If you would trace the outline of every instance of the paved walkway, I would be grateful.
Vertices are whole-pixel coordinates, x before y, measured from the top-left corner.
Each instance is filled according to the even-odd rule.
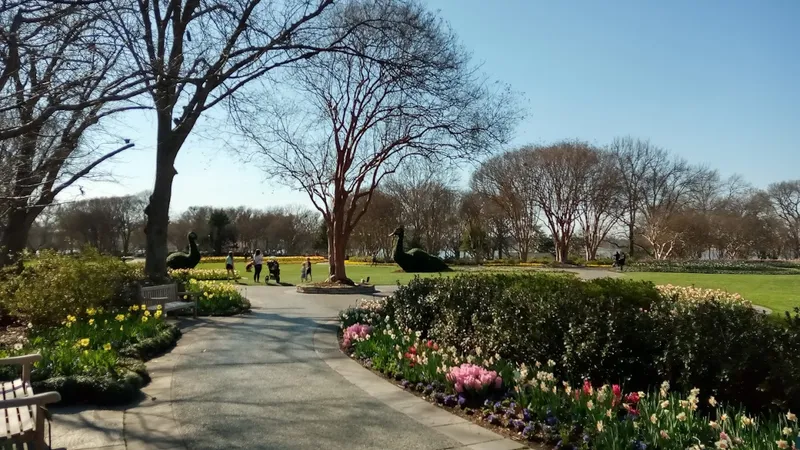
[[[339,353],[336,347],[334,322],[338,311],[354,303],[360,296],[324,296],[299,294],[286,287],[248,287],[247,295],[253,306],[253,314],[235,317],[200,319],[187,331],[172,352],[147,363],[154,381],[144,389],[145,398],[129,408],[112,410],[56,409],[53,431],[53,448],[109,450],[170,449],[355,449],[512,449],[520,446],[425,403],[370,373]]]

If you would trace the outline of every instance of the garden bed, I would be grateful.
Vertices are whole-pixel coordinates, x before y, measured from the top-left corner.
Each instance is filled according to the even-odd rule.
[[[81,316],[68,315],[60,327],[41,327],[31,326],[27,334],[11,346],[0,350],[0,358],[35,353],[42,354],[43,360],[35,364],[31,373],[32,386],[36,392],[57,391],[61,396],[61,404],[85,403],[103,405],[116,405],[128,403],[136,399],[142,386],[150,381],[144,362],[171,349],[182,334],[175,325],[164,322],[161,310],[152,314],[137,305],[127,310],[107,311],[91,308]],[[0,372],[0,379],[7,381],[18,377],[17,368],[5,365]]]
[[[317,283],[313,284],[298,285],[295,290],[299,293],[310,294],[323,294],[346,295],[370,295],[377,292],[375,285],[364,285],[360,284],[354,285],[349,285],[337,283]]]
[[[725,274],[745,274],[800,275],[800,262],[784,260],[690,260],[684,261],[668,260],[660,261],[640,261],[629,264],[626,270],[637,272],[661,272],[684,273]]]
[[[794,412],[798,406],[797,358],[788,357],[800,351],[800,318],[797,314],[781,323],[754,312],[747,301],[731,293],[665,286],[657,290],[652,284],[608,279],[584,282],[573,278],[540,274],[531,276],[464,276],[454,279],[416,280],[385,302],[371,299],[340,313],[343,331],[341,343],[346,353],[444,407],[457,408],[478,422],[530,442],[539,442],[560,448],[656,448],[660,449],[741,448],[764,449],[789,448],[800,432]]]

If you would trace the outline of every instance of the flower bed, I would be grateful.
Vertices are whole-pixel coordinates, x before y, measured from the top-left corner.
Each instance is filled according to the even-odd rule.
[[[800,274],[800,262],[784,260],[694,260],[686,261],[665,260],[661,261],[639,261],[628,264],[625,269],[632,271],[645,272],[668,272],[691,273],[724,274],[759,274],[792,275]]]
[[[238,280],[240,277],[239,273],[235,270],[233,276],[230,275],[226,269],[177,269],[175,270],[169,270],[169,276],[174,280],[179,282],[186,283],[190,280],[193,279],[200,281],[205,281]]]
[[[197,295],[198,303],[198,314],[206,316],[226,316],[238,314],[249,311],[251,306],[249,301],[240,294],[235,285],[222,281],[199,281],[194,279],[190,279],[186,286],[187,291]]]
[[[668,381],[641,391],[614,384],[603,384],[583,378],[574,379],[559,376],[565,368],[551,359],[544,365],[538,362],[528,365],[475,346],[468,352],[461,352],[454,346],[448,347],[425,337],[423,331],[402,327],[395,323],[390,300],[386,305],[376,302],[342,312],[343,326],[343,350],[370,368],[396,380],[404,387],[443,407],[451,408],[490,428],[507,433],[518,440],[544,442],[560,449],[682,449],[726,448],[761,449],[790,448],[800,432],[795,414],[788,411],[760,416],[750,415],[744,410],[718,400],[711,394],[702,397],[700,389],[692,388],[683,393],[671,390]],[[347,325],[354,317],[365,322]]]
[[[152,314],[136,304],[131,309],[107,311],[102,308],[89,308],[79,315],[67,315],[60,326],[48,327],[31,325],[26,338],[0,351],[0,357],[40,353],[44,359],[34,365],[31,375],[32,384],[36,391],[56,390],[62,395],[62,403],[122,404],[133,400],[142,386],[150,380],[142,361],[161,353],[172,347],[180,336],[180,332],[175,326],[165,323],[160,310]],[[4,380],[10,380],[18,376],[13,367],[3,367],[0,376]]]
[[[264,256],[265,263],[268,260],[275,260],[281,264],[300,264],[304,262],[310,257],[311,262],[315,264],[327,261],[327,258],[320,256]],[[203,256],[201,259],[201,263],[224,263],[226,260],[226,256]],[[237,256],[234,259],[236,263],[246,263],[251,261],[251,257]]]

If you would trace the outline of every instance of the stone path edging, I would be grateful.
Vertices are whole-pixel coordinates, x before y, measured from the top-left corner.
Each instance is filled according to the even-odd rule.
[[[529,448],[525,444],[517,442],[448,412],[386,381],[343,354],[338,347],[338,341],[335,332],[320,326],[315,331],[313,341],[315,352],[328,366],[348,381],[390,407],[408,416],[418,422],[462,444],[461,449],[484,450],[508,450]],[[328,322],[329,325],[337,322]]]

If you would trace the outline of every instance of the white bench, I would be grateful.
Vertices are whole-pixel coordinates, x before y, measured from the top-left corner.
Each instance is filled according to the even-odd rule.
[[[25,443],[32,444],[29,448],[45,450],[47,448],[45,443],[44,424],[46,413],[44,405],[58,402],[62,399],[59,393],[53,392],[34,394],[30,382],[30,376],[33,363],[41,360],[42,356],[38,354],[16,357],[0,358],[0,365],[22,365],[22,378],[13,381],[0,383],[0,389],[2,397],[0,401],[0,413],[3,417],[0,432],[4,429],[3,436],[0,436],[0,448],[4,448],[10,443],[15,443],[21,445]]]
[[[141,301],[149,311],[154,312],[160,307],[164,314],[174,311],[191,308],[193,312],[194,317],[197,318],[197,300],[194,294],[186,292],[179,292],[176,283],[172,284],[142,287],[141,290]],[[194,300],[186,301],[183,297],[188,297]]]

